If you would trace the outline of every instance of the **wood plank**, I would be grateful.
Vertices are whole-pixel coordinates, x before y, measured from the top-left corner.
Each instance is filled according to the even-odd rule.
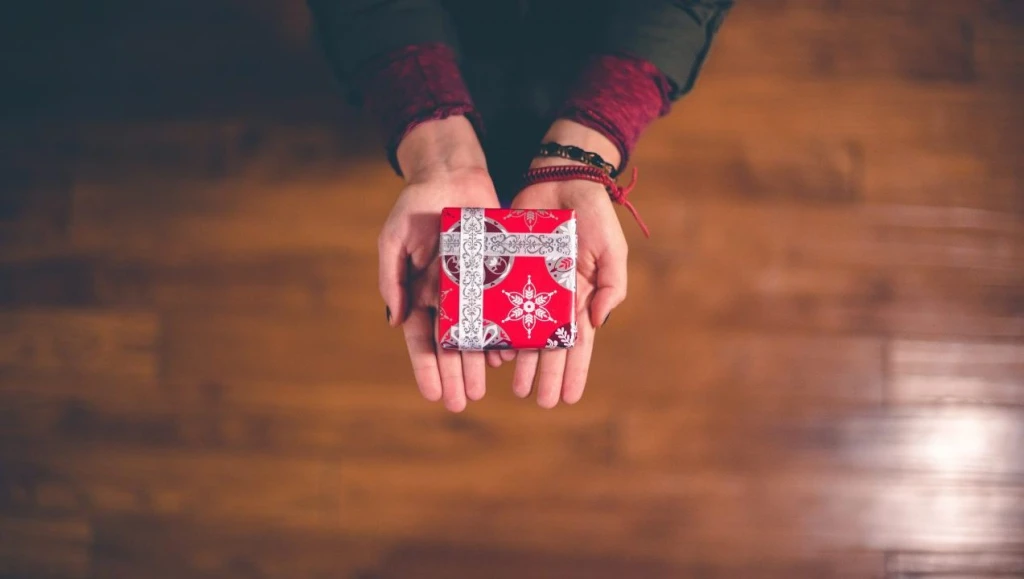
[[[1,495],[4,511],[29,514],[44,513],[69,515],[144,514],[193,517],[254,523],[277,521],[286,524],[322,525],[338,516],[338,498],[324,491],[326,480],[337,477],[337,467],[317,460],[267,457],[254,458],[223,453],[200,452],[188,454],[157,450],[127,451],[80,445],[63,449],[34,448],[33,453],[3,457],[5,465],[20,476],[1,481],[8,486]]]
[[[271,313],[305,313],[334,311],[341,315],[366,308],[383,308],[382,301],[374,293],[352,290],[375,285],[377,258],[367,253],[331,252],[300,252],[232,256],[209,256],[185,260],[124,259],[95,256],[72,256],[0,262],[0,304],[9,307],[31,307],[35,306],[155,309],[173,311],[181,309]]]
[[[987,209],[1020,215],[1024,213],[1024,195],[1024,184],[1015,168],[1015,162],[1021,156],[1012,150],[997,154],[982,154],[978,151],[960,151],[946,147],[924,147],[900,142],[890,143],[873,142],[862,151],[864,157],[863,198],[873,203],[939,205]]]
[[[637,250],[674,248],[683,256],[691,259],[702,254],[725,260],[756,258],[810,266],[892,266],[954,268],[1015,273],[1024,253],[1024,224],[1016,216],[999,212],[965,208],[905,206],[834,207],[728,201],[692,201],[657,197],[637,201],[650,215],[649,220],[664,231],[680,230],[677,234],[635,244]],[[659,179],[653,177],[646,187],[658,189]]]
[[[882,575],[882,556],[877,553],[830,553],[817,559],[811,556],[805,558],[779,561],[763,560],[752,562],[739,560],[721,561],[696,558],[690,562],[670,563],[661,560],[639,557],[618,557],[602,555],[553,554],[482,547],[453,547],[442,544],[419,544],[399,545],[389,552],[373,576],[380,579],[396,579],[404,577],[486,577],[497,579],[528,577],[539,579],[567,579],[582,578],[609,579],[625,577],[641,577],[649,579],[687,577],[717,578],[738,577],[761,578],[824,577],[870,579],[880,579]]]
[[[27,388],[5,391],[0,381],[0,436],[16,447],[17,443],[44,443],[51,447],[84,445],[132,450],[159,449],[181,451],[237,453],[241,455],[344,459],[389,457],[396,460],[430,456],[435,460],[461,460],[506,452],[513,453],[532,446],[543,448],[544,461],[577,460],[605,462],[614,458],[617,442],[615,425],[610,416],[613,402],[606,393],[595,392],[586,403],[550,416],[509,394],[507,376],[500,388],[469,413],[454,416],[421,399],[414,387],[398,388],[377,384],[335,383],[313,384],[244,382],[170,384],[161,389],[139,388],[131,392],[101,392],[103,384],[75,393],[65,393],[61,387],[42,383],[36,392]]]
[[[400,330],[389,331],[382,308],[347,315],[331,313],[300,315],[257,315],[201,313],[183,313],[167,319],[164,330],[164,377],[172,382],[197,381],[227,382],[249,380],[280,381],[296,383],[345,381],[375,384],[413,384],[411,370],[407,363],[396,363],[395,355],[406,347]],[[374,282],[367,282],[364,292],[369,293]]]
[[[97,301],[105,305],[149,307],[171,310],[277,313],[304,313],[333,312],[341,316],[355,316],[361,311],[372,310],[379,315],[384,303],[375,291],[377,260],[375,255],[368,252],[300,252],[296,253],[277,253],[229,258],[211,257],[185,261],[121,260],[102,260],[93,263]]]
[[[664,119],[653,124],[638,145],[637,154],[660,147],[660,142],[674,134],[733,136],[771,141],[781,136],[814,140],[851,139],[870,144],[879,142],[898,141],[918,144],[945,143],[969,150],[977,150],[983,155],[1005,155],[1007,150],[1020,150],[1021,142],[1019,132],[1009,129],[1024,124],[1024,114],[1016,104],[1017,97],[1002,91],[991,91],[979,87],[940,85],[919,85],[891,80],[781,80],[770,75],[746,75],[741,78],[717,77],[710,74],[702,77],[695,90]]]
[[[682,405],[706,403],[777,408],[823,404],[870,406],[881,403],[883,394],[883,347],[876,339],[790,334],[780,334],[769,337],[754,332],[702,331],[675,325],[660,328],[658,339],[637,340],[634,327],[646,325],[640,318],[626,316],[620,323],[619,312],[598,335],[596,348],[601,355],[595,357],[591,370],[593,391],[610,391],[623,401],[623,411],[638,405]]]
[[[1013,343],[970,343],[897,340],[889,345],[887,399],[896,403],[945,403],[1024,404],[1024,345]]]
[[[232,118],[210,119],[199,118],[174,121],[120,122],[116,120],[83,122],[78,125],[76,153],[76,175],[87,182],[130,183],[157,174],[175,184],[201,181],[212,185],[231,180],[252,180],[282,184],[293,181],[337,176],[351,171],[364,161],[379,162],[378,150],[371,150],[365,140],[351,138],[351,133],[362,133],[359,121],[347,131],[337,131],[312,122],[282,123],[263,121],[253,117],[240,116]],[[208,198],[200,193],[183,191],[188,201],[202,201],[214,205],[225,200]],[[127,191],[116,192],[120,201],[130,201]],[[173,200],[151,199],[150,204],[163,204]],[[238,191],[228,188],[225,193]]]
[[[116,125],[98,128],[97,143],[85,142],[81,168],[77,172],[74,202],[75,218],[71,225],[72,242],[78,250],[118,255],[175,257],[259,251],[350,249],[369,251],[375,248],[378,229],[402,184],[382,159],[366,160],[351,157],[333,132],[320,128],[271,125],[250,131],[233,126],[195,124],[178,130],[161,125]],[[387,195],[365,195],[368,190],[394,192]]]
[[[648,578],[690,576],[723,577],[774,577],[817,576],[858,578],[881,577],[883,556],[878,553],[830,553],[826,556],[776,561],[717,561],[698,558],[689,562],[675,564],[652,558],[513,550],[489,545],[484,537],[479,544],[449,545],[440,541],[361,538],[330,531],[273,527],[260,531],[238,526],[213,525],[163,518],[141,517],[109,517],[98,520],[94,567],[105,577],[211,577],[224,578],[260,576],[297,578],[333,576],[372,577],[376,579],[415,577],[473,577],[590,578],[635,576]]]
[[[632,297],[620,310],[660,327],[666,324],[711,324],[717,327],[776,329],[881,334],[902,333],[908,336],[971,336],[1016,337],[1024,334],[1024,320],[1019,307],[1024,244],[1019,221],[1003,214],[973,210],[905,207],[848,209],[726,202],[671,203],[648,199],[642,206],[654,231],[679,231],[673,239],[636,242],[631,254],[630,289]],[[643,304],[673,304],[671,308],[638,310],[637,299]]]
[[[904,16],[876,10],[866,13],[790,8],[782,10],[745,10],[741,4],[731,12],[717,39],[707,69],[708,77],[760,74],[777,75],[781,78],[893,78],[921,81],[972,82],[976,77],[972,55],[973,37],[970,25],[957,18],[934,12],[920,15],[911,22]]]
[[[166,579],[192,578],[199,579],[238,579],[256,577],[322,578],[327,577],[364,577],[366,570],[373,568],[388,542],[327,531],[265,525],[257,528],[251,526],[216,524],[164,517],[126,516],[108,516],[97,519],[93,550],[94,568],[97,575],[111,579],[127,578]]]
[[[128,312],[93,310],[27,310],[14,312],[0,312],[0,367],[7,371],[39,371],[45,373],[101,374],[108,376],[141,377],[155,377],[158,370],[157,355],[159,324],[155,315],[145,312]]]
[[[886,561],[886,570],[890,575],[913,577],[950,577],[954,576],[987,577],[1010,577],[1024,574],[1024,552],[901,552],[889,554]]]
[[[859,143],[853,140],[788,138],[784,135],[771,139],[695,135],[679,133],[652,136],[657,142],[657,147],[643,147],[634,158],[636,164],[643,167],[645,178],[640,181],[645,197],[652,195],[704,199],[736,198],[763,201],[826,203],[848,203],[856,201],[863,195],[864,154]],[[673,182],[674,186],[665,190],[648,184],[648,174],[656,175],[659,182]]]
[[[674,405],[662,403],[631,410],[621,426],[622,460],[646,469],[664,463],[723,468],[736,464],[753,471],[776,468],[794,470],[819,468],[831,472],[898,472],[944,480],[1011,482],[1024,478],[1024,458],[1014,451],[1024,446],[1024,413],[1016,409],[956,407],[863,408],[830,404],[817,407],[793,407],[767,408],[758,403],[701,404],[694,402],[681,402]]]
[[[86,579],[92,577],[89,548],[92,537],[90,526],[87,520],[69,518],[59,519],[40,519],[0,516],[0,577],[38,577],[50,579],[62,578],[67,579],[77,578]]]

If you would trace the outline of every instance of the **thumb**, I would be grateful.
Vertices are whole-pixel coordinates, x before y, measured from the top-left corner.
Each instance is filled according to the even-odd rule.
[[[379,291],[385,302],[389,315],[388,323],[392,327],[400,326],[403,322],[406,314],[407,298],[405,288],[408,265],[408,255],[404,247],[398,239],[387,239],[380,242],[378,250],[379,254]]]
[[[596,328],[600,328],[613,309],[623,302],[626,296],[627,284],[627,253],[625,247],[620,248],[612,248],[602,253],[598,258],[596,263],[597,271],[597,287],[590,306],[591,323]]]

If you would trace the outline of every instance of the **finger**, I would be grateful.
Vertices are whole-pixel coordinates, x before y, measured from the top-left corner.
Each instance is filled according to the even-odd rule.
[[[537,381],[537,402],[541,407],[549,409],[556,406],[560,397],[566,361],[566,350],[562,349],[548,350],[541,353]]]
[[[486,371],[485,357],[484,352],[462,352],[462,366],[466,397],[470,400],[477,401],[484,397],[486,389],[485,383]]]
[[[445,407],[452,412],[461,412],[466,406],[465,388],[463,377],[461,352],[457,350],[447,350],[438,346],[437,353],[438,367],[442,385],[443,397]]]
[[[577,336],[574,346],[567,351],[564,377],[562,382],[561,397],[566,404],[574,404],[581,399],[587,380],[592,353],[595,334],[595,330],[587,317],[579,318]]]
[[[411,311],[403,328],[408,351],[414,374],[420,392],[428,401],[437,401],[441,399],[442,393],[442,385],[438,365],[432,329],[433,325],[430,314],[426,309],[418,308]]]
[[[488,349],[484,354],[484,358],[487,362],[487,366],[494,368],[502,368],[502,357],[498,355],[498,350],[492,349]]]
[[[390,313],[389,322],[390,327],[396,327],[402,324],[406,315],[406,303],[405,286],[407,275],[407,261],[408,255],[400,239],[382,234],[378,242],[379,266],[379,291],[386,304]]]
[[[530,394],[537,368],[539,352],[535,350],[524,350],[517,353],[516,364],[513,379],[513,393],[520,398],[526,398]]]
[[[505,362],[511,362],[516,359],[517,354],[516,350],[508,349],[506,350],[500,350],[499,353],[501,360]]]
[[[627,249],[624,240],[620,244],[616,244],[601,254],[597,260],[597,288],[591,302],[590,313],[591,324],[596,328],[601,326],[614,308],[623,302],[626,296],[627,284]]]
[[[505,361],[502,357],[501,350],[492,349],[492,350],[487,351],[487,366],[494,368],[501,368]]]

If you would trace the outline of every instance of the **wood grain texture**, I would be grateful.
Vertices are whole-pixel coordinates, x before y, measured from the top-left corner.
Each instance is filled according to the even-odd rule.
[[[76,375],[94,375],[155,377],[157,373],[159,322],[151,312],[111,312],[80,310],[49,311],[45,310],[36,311],[0,312],[0,366],[7,370],[37,370],[41,372],[68,373]]]
[[[422,400],[414,386],[401,332],[388,329],[377,287],[376,237],[400,186],[365,118],[343,104],[312,44],[304,5],[273,0],[189,2],[170,7],[117,1],[107,17],[77,8],[58,15],[24,4],[24,30],[0,13],[0,50],[36,51],[47,67],[5,57],[20,93],[1,94],[0,173],[0,576],[4,579],[406,579],[510,578],[991,579],[1024,576],[1024,107],[1024,9],[1014,0],[759,0],[737,4],[694,90],[645,133],[633,158],[641,173],[633,200],[654,234],[647,240],[620,210],[630,247],[629,296],[599,332],[583,402],[549,412],[511,395],[511,366],[489,372],[487,397],[457,416]],[[60,35],[33,34],[31,25],[67,22]]]
[[[1024,346],[1018,343],[969,343],[896,340],[891,343],[888,358],[890,379],[887,391],[888,399],[898,403],[959,403],[1019,405],[1024,399]]]
[[[92,541],[92,527],[86,520],[75,518],[34,518],[4,517],[0,520],[0,577],[13,577],[75,578],[88,579],[92,576],[90,545]]]

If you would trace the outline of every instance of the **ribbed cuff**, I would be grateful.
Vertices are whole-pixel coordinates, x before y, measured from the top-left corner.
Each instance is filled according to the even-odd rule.
[[[426,121],[443,119],[455,115],[465,115],[479,135],[483,134],[482,122],[461,75],[453,49],[445,44],[432,43],[408,46],[374,59],[362,66],[356,78],[365,109],[374,120],[385,140],[388,160],[397,174],[402,175],[395,154],[401,141],[413,128]]]
[[[671,83],[654,65],[647,61],[624,55],[601,55],[591,59],[570,91],[564,104],[557,112],[556,117],[574,121],[599,132],[613,142],[619,150],[621,158],[619,170],[627,164],[629,157],[641,134],[653,120],[668,113],[671,107]]]

